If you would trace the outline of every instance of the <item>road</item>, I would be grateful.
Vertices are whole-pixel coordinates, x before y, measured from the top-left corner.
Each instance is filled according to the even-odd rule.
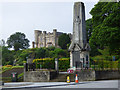
[[[73,82],[69,84],[63,84],[66,82],[48,82],[34,83],[34,85],[38,85],[38,87],[30,87],[21,89],[22,90],[57,90],[55,89],[59,90],[59,88],[63,88],[63,89],[67,90],[71,89],[69,90],[74,90],[75,87],[76,89],[76,90],[80,89],[78,90],[119,90],[117,89],[119,85],[118,84],[120,84],[120,82],[118,83],[118,80],[103,80],[101,81],[94,81],[80,82],[77,84],[76,84]],[[41,85],[47,85],[44,87],[39,87]],[[21,90],[19,89],[11,89],[14,90]],[[48,86],[47,87],[48,84],[52,84]]]
[[[51,88],[118,88],[118,80],[108,80],[104,81],[96,81],[82,82],[75,85],[72,85],[60,86],[48,87]]]

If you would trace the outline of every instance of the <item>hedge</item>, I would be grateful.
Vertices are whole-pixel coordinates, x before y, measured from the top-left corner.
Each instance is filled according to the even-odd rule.
[[[116,69],[120,68],[120,61],[115,61],[101,60],[94,60],[94,65],[92,65],[92,67],[93,69],[95,64],[95,68],[102,69],[114,69],[112,68]]]
[[[34,59],[33,62],[34,63],[36,64],[36,68],[40,68],[49,69],[55,69],[55,59],[53,58],[41,58],[39,59]],[[67,70],[70,66],[70,58],[59,58],[59,62],[58,60],[59,64],[58,62],[59,66],[59,70]]]

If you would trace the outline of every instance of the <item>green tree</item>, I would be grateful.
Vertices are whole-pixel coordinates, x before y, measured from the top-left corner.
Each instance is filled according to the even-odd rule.
[[[12,51],[8,50],[8,48],[4,46],[2,48],[2,65],[8,65],[6,64],[12,65],[14,60],[14,56]]]
[[[86,21],[86,25],[87,37],[87,41],[89,41],[89,37],[90,38],[92,33],[93,27],[92,19],[91,18],[87,20]]]
[[[6,40],[2,39],[0,41],[0,46],[5,46],[5,41]]]
[[[31,48],[33,49],[29,49],[19,50],[15,52],[14,56],[16,60],[16,64],[23,65],[23,61],[27,61],[28,58],[33,58],[34,59],[35,58],[35,54],[38,48]]]
[[[69,57],[69,52],[66,50],[65,50],[58,48],[53,49],[55,50],[49,51],[49,57],[53,58],[60,57],[58,58],[63,57]]]
[[[90,38],[90,42],[89,40],[90,46],[95,46],[98,50],[98,48],[103,49],[104,49],[104,47],[108,46],[110,49],[110,54],[114,54],[113,53],[119,54],[120,48],[120,38],[119,40],[120,34],[120,2],[98,2],[95,6],[91,11],[90,13],[92,16],[92,21],[93,25],[92,36]]]
[[[47,52],[46,48],[37,48],[35,54],[35,58],[45,58],[46,56],[46,50]]]
[[[64,50],[59,48],[56,48],[54,51],[55,56],[60,57],[64,57],[66,54]]]
[[[58,41],[58,45],[63,49],[67,49],[67,43],[68,45],[71,41],[69,35],[68,35],[64,33],[65,34],[60,35]]]
[[[90,38],[91,38],[93,30],[93,25],[92,18],[91,18],[87,20],[86,19],[86,24],[87,38],[88,43]],[[91,51],[90,52],[90,56],[95,56],[100,54],[98,51],[98,50],[95,44],[91,43],[90,42]]]
[[[55,49],[55,47],[53,46],[46,48],[50,51],[54,51]]]
[[[27,49],[29,46],[29,41],[26,37],[24,33],[19,32],[15,32],[17,33],[13,34],[8,38],[7,43],[9,48],[14,48],[15,51],[17,51],[21,49]]]

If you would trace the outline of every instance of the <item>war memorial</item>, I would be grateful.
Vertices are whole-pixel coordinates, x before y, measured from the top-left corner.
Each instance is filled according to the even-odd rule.
[[[90,47],[87,41],[86,35],[86,31],[85,16],[85,10],[84,3],[77,2],[74,4],[74,8],[73,21],[73,35],[71,44],[69,48],[70,52],[70,65],[71,67],[82,68],[89,67],[89,53]]]

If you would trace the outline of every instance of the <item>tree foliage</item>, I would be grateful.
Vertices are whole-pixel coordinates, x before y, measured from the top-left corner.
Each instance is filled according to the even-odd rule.
[[[87,40],[88,42],[90,38],[92,33],[93,27],[92,19],[91,18],[87,20],[86,21],[86,26],[87,36]]]
[[[111,54],[115,53],[118,54],[120,50],[120,38],[119,40],[120,36],[120,2],[98,2],[95,6],[91,11],[90,14],[92,15],[92,19],[93,27],[92,34],[90,38],[90,41],[89,42],[91,47],[97,47],[95,48],[99,49],[97,48],[104,49],[104,47],[108,46],[110,48],[110,52]]]
[[[0,41],[0,46],[5,46],[5,41],[6,40],[2,39]]]
[[[40,49],[36,49],[36,56],[34,57],[39,58],[45,58],[46,56],[46,52],[48,51],[44,48],[38,48]]]
[[[58,41],[58,45],[63,49],[67,49],[67,43],[68,45],[71,41],[69,35],[68,35],[64,33],[65,34],[60,35]]]
[[[7,43],[9,48],[14,48],[15,51],[17,51],[21,49],[27,49],[29,46],[29,41],[26,37],[24,33],[19,32],[15,32],[17,33],[13,34],[8,38]]]
[[[13,65],[14,58],[14,54],[13,51],[8,50],[8,48],[4,46],[2,48],[2,65],[8,65],[6,64]]]
[[[86,25],[87,37],[87,41],[88,43],[92,35],[93,29],[93,25],[92,18],[91,18],[87,20],[86,21]],[[95,44],[91,43],[90,44],[90,49],[91,47],[90,56],[95,56],[100,54],[98,51],[98,50]]]
[[[9,55],[12,55],[12,58],[6,59],[7,57],[5,57],[5,54],[3,58],[6,60],[3,61],[6,61],[6,64],[5,63],[2,65],[6,65],[7,64],[8,61],[12,61],[11,64],[13,64],[14,60],[16,60],[16,64],[23,65],[23,62],[28,60],[26,59],[29,58],[33,59],[48,58],[58,58],[69,57],[69,52],[66,50],[65,50],[58,48],[52,47],[50,47],[46,48],[38,48],[26,49],[15,51],[14,50],[12,51],[7,49],[8,50],[6,51],[6,49],[4,49],[3,48],[3,52],[8,52],[10,52]]]

